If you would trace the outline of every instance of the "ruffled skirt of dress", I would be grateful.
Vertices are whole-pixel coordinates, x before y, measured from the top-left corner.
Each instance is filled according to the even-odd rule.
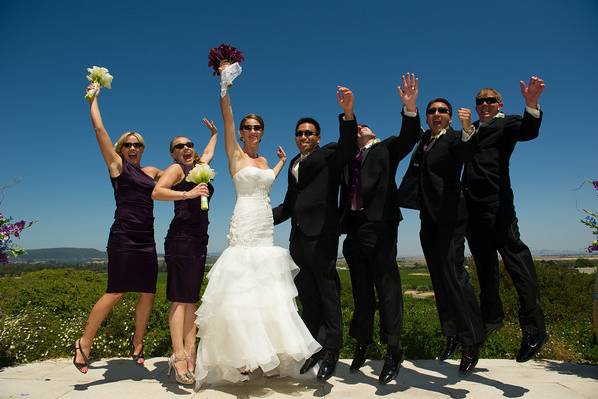
[[[246,246],[230,246],[223,252],[208,274],[209,281],[202,298],[202,303],[196,314],[199,341],[195,374],[198,388],[205,383],[214,383],[223,381],[236,382],[247,379],[246,375],[241,374],[241,370],[252,371],[259,368],[266,374],[278,374],[282,376],[298,376],[298,371],[305,360],[321,349],[299,316],[295,302],[297,291],[293,281],[298,269],[287,250],[281,247],[269,246],[250,247]]]

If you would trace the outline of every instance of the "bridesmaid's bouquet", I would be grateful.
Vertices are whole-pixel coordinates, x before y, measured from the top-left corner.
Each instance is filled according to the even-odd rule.
[[[231,87],[234,79],[241,74],[242,70],[240,63],[244,61],[244,57],[243,53],[234,47],[226,44],[222,44],[219,46],[211,49],[208,55],[208,66],[214,69],[213,75],[221,75],[221,97],[224,97],[229,87]],[[229,65],[221,73],[219,68],[225,65]]]
[[[189,182],[197,184],[204,183],[206,184],[210,181],[214,179],[216,173],[209,165],[205,163],[201,163],[196,165],[188,174],[185,180]],[[201,198],[201,209],[205,211],[208,210],[208,201],[207,197],[202,195]]]
[[[114,77],[109,73],[108,69],[103,67],[94,66],[86,70],[90,73],[86,77],[89,81],[96,84],[96,88],[87,92],[85,98],[89,101],[98,94],[101,87],[105,87],[111,90],[111,84]]]

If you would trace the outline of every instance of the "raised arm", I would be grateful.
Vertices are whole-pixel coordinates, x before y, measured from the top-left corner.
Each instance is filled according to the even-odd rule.
[[[460,108],[457,113],[457,114],[462,126],[461,137],[455,144],[452,149],[455,156],[459,161],[466,162],[470,161],[474,156],[478,149],[478,142],[475,128],[472,123],[472,113],[470,109],[464,108]]]
[[[236,174],[237,164],[242,158],[242,149],[239,144],[236,137],[233,114],[228,93],[223,97],[221,97],[220,102],[221,109],[224,125],[225,148],[229,165],[229,170],[232,176],[235,172]]]
[[[402,121],[400,133],[398,137],[392,141],[389,147],[389,151],[395,162],[400,162],[404,157],[408,155],[419,140],[421,135],[421,124],[416,105],[418,94],[419,79],[414,76],[416,75],[408,73],[402,76],[402,85],[397,87],[404,109],[402,113]]]
[[[279,159],[278,163],[274,166],[273,170],[276,176],[278,175],[285,163],[287,159],[286,153],[285,152],[283,148],[279,146],[277,150],[277,155]]]
[[[524,81],[520,81],[520,89],[526,105],[526,109],[520,124],[517,129],[513,129],[519,141],[527,141],[538,137],[542,117],[542,113],[539,108],[539,98],[544,89],[544,81],[539,77],[533,75],[530,79],[528,84],[526,85]]]
[[[89,102],[90,106],[90,115],[100,150],[107,166],[111,177],[116,177],[120,175],[122,168],[122,159],[115,151],[111,140],[104,126],[98,104],[99,88],[99,83],[91,83],[87,88],[88,92],[97,88],[97,94],[91,98]]]
[[[215,149],[217,142],[217,136],[218,132],[216,127],[213,121],[208,119],[204,117],[203,120],[204,125],[210,130],[211,136],[200,158],[201,162],[209,164],[214,156]]]
[[[337,86],[337,101],[339,105],[343,110],[343,114],[339,115],[339,124],[340,136],[338,142],[338,148],[335,155],[339,167],[343,167],[354,155],[357,150],[357,124],[354,113],[354,96],[352,91],[345,87]]]
[[[156,200],[171,201],[183,200],[196,198],[202,195],[209,196],[209,190],[207,184],[199,184],[189,191],[180,191],[172,190],[172,186],[181,182],[184,177],[184,173],[180,165],[176,164],[171,164],[161,175],[152,193],[152,199]]]

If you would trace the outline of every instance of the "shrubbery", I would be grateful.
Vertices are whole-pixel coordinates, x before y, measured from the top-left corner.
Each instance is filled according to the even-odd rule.
[[[0,278],[0,367],[42,359],[72,356],[72,345],[82,332],[89,310],[105,290],[106,274],[89,270],[55,269],[25,273],[20,276]],[[594,276],[584,274],[546,262],[537,262],[538,277],[550,338],[540,356],[547,358],[598,364],[598,348],[592,327],[592,299]],[[444,344],[444,338],[441,334],[434,299],[419,299],[406,296],[404,307],[404,326],[402,338],[406,357],[412,359],[436,357]],[[96,358],[117,356],[126,357],[130,355],[129,339],[134,329],[134,310],[136,298],[135,294],[127,294],[102,325],[94,342],[92,356]],[[487,341],[482,350],[482,358],[514,358],[520,342],[520,333],[517,318],[518,307],[516,294],[510,278],[501,269],[501,287],[506,317],[506,326]],[[150,319],[144,350],[146,356],[165,356],[171,351],[167,317],[169,305],[165,298],[165,275],[160,273],[155,305]],[[344,345],[341,352],[343,359],[352,357],[354,342],[348,335],[353,302],[348,271],[341,270]],[[431,287],[429,277],[421,274],[426,272],[426,268],[416,268],[401,271],[403,289],[419,289]],[[381,358],[385,350],[379,343],[371,355],[375,358]],[[473,284],[477,291],[477,281],[474,267],[469,267]],[[377,317],[374,331],[378,331]]]

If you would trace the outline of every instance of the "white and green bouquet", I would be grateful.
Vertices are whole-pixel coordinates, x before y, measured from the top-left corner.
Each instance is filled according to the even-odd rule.
[[[200,163],[195,166],[188,174],[185,180],[192,183],[199,184],[204,183],[206,184],[213,180],[216,174],[216,173],[208,164],[204,163]],[[208,210],[208,201],[207,197],[202,195],[201,198],[201,210]]]
[[[94,89],[87,92],[85,98],[89,101],[98,94],[101,87],[105,87],[111,90],[111,85],[113,77],[109,72],[107,68],[103,67],[94,66],[86,70],[90,73],[86,77],[89,81],[96,84]]]

